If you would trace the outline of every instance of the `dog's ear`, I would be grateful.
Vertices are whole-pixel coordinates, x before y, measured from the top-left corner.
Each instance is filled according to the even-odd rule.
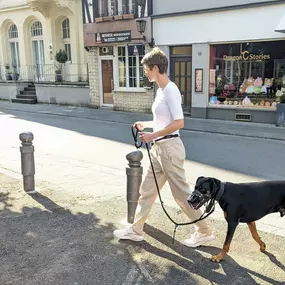
[[[217,193],[217,191],[220,187],[221,183],[221,181],[215,178],[211,178],[212,190],[214,193]]]
[[[210,191],[212,193],[217,193],[215,192],[219,189],[220,185],[221,182],[218,179],[210,177],[200,177],[197,179],[196,186],[197,187],[201,187],[206,190]]]
[[[196,185],[200,184],[205,177],[203,176],[199,176],[201,177],[198,177],[196,181]]]

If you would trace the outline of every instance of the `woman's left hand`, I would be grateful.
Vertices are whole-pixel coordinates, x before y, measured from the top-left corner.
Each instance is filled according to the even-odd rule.
[[[155,139],[154,133],[150,132],[141,132],[140,135],[141,142],[142,140],[144,143],[148,143],[153,141],[154,137]]]

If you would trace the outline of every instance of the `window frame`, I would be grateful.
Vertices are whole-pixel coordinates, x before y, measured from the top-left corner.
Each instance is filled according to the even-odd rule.
[[[15,24],[11,24],[8,30],[8,36],[9,42],[18,41],[18,29],[16,25]],[[12,35],[16,34],[15,35],[17,36],[10,36]]]
[[[69,18],[65,18],[62,22],[61,25],[62,39],[65,40],[70,39],[70,22]],[[67,35],[65,38],[64,33],[65,32],[66,32],[66,36]]]
[[[17,66],[17,70],[20,66],[20,60],[19,41],[19,35],[17,26],[15,24],[11,24],[8,30],[8,42],[9,48],[8,48],[10,52],[9,54],[10,60],[12,65],[16,65]],[[12,33],[14,35],[16,35],[11,37]],[[14,48],[14,52],[13,54],[13,50]],[[16,58],[16,62],[14,61]],[[13,45],[13,49],[12,47]]]
[[[71,63],[72,61],[72,49],[71,42],[70,23],[70,19],[66,17],[61,23],[61,29],[62,41],[64,46],[64,50],[66,51],[68,58],[67,62]],[[64,34],[66,34],[66,37],[64,37]],[[69,49],[66,47],[69,46]]]
[[[139,92],[145,92],[145,88],[144,87],[140,87],[140,68],[144,69],[143,68],[143,67],[140,63],[140,57],[142,57],[142,55],[136,55],[136,76],[136,83],[138,87],[128,87],[130,86],[129,67],[130,69],[129,63],[129,59],[130,55],[128,53],[128,46],[126,45],[119,45],[115,47],[116,62],[115,67],[116,65],[116,74],[117,74],[116,78],[118,78],[115,83],[115,90],[113,91],[120,91]],[[125,48],[125,53],[126,73],[126,87],[120,87],[119,84],[119,52],[118,54],[119,48],[123,48],[121,47]],[[142,79],[143,81],[143,76]]]
[[[67,62],[72,62],[72,51],[71,44],[68,40],[67,42],[64,42],[64,49],[66,53],[68,58]],[[69,49],[66,47],[69,46]]]
[[[43,32],[43,27],[41,22],[37,20],[35,21],[31,24],[30,31],[30,35],[32,39],[43,38],[44,33]],[[41,33],[37,35],[33,35],[33,31],[34,32],[37,31],[41,31]],[[39,24],[37,28],[36,26],[37,22]]]

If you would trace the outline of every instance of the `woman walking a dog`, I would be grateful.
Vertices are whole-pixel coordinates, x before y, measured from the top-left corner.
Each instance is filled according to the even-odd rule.
[[[159,87],[152,107],[153,117],[153,121],[137,122],[133,125],[141,131],[140,136],[142,141],[146,143],[153,142],[154,144],[150,152],[159,188],[160,190],[168,180],[174,199],[187,216],[192,220],[199,219],[202,214],[201,210],[194,211],[188,204],[187,199],[190,194],[190,188],[186,181],[184,166],[184,162],[186,157],[184,145],[179,136],[179,129],[184,128],[184,117],[181,102],[181,94],[176,84],[170,81],[167,75],[168,59],[164,52],[156,47],[142,58],[144,70],[150,82],[156,82]],[[149,167],[145,178],[140,188],[140,196],[134,222],[130,227],[114,231],[114,236],[120,239],[127,239],[135,241],[140,241],[144,240],[143,233],[143,227],[157,197],[158,196],[155,182],[151,167]],[[206,221],[202,220],[195,224],[195,232],[187,239],[183,242],[187,247],[197,247],[215,239]],[[146,128],[153,128],[153,132],[142,132]]]

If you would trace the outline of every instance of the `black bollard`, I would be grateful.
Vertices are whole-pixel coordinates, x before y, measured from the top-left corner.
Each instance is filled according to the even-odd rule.
[[[138,200],[140,195],[139,192],[140,187],[142,180],[143,169],[141,166],[141,160],[143,159],[143,155],[141,151],[137,150],[126,155],[126,158],[129,162],[129,168],[126,168],[127,180],[127,191],[128,213],[128,218],[127,216],[128,223],[133,223],[134,221],[135,214]]]

